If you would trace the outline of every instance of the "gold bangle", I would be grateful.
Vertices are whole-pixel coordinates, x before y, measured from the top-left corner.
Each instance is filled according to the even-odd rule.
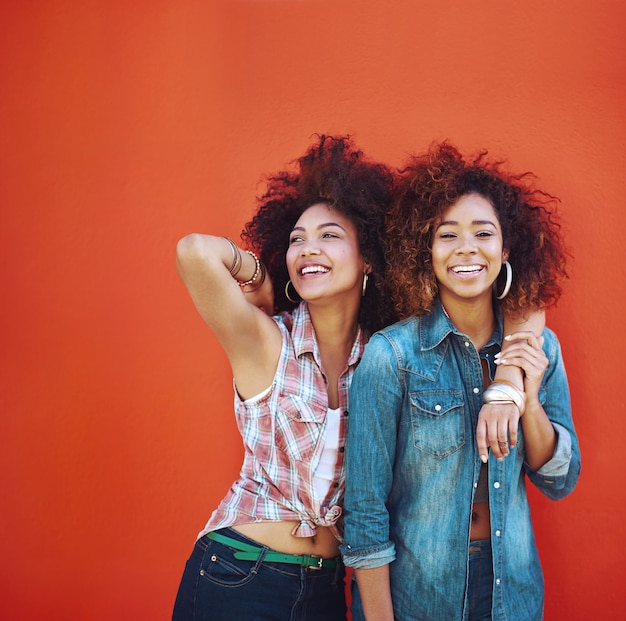
[[[263,284],[265,280],[266,276],[266,269],[265,265],[261,262],[260,261],[261,273],[260,278],[257,280],[259,281],[252,284],[256,285],[252,288],[248,289],[245,293],[251,293],[258,290]]]
[[[255,282],[259,276],[261,272],[261,263],[257,255],[253,251],[247,250],[245,252],[253,257],[256,265],[254,274],[250,279],[244,282],[239,282],[239,286],[242,288],[246,286]]]

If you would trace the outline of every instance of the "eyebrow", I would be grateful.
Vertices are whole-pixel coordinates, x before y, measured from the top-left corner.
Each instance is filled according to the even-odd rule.
[[[328,227],[337,227],[345,231],[346,229],[338,223],[332,222],[326,222],[328,223],[323,223],[317,226],[317,230],[319,230]],[[305,230],[305,227],[299,226],[297,226],[292,229],[292,233],[294,231],[301,231]]]
[[[471,225],[490,225],[496,228],[496,224],[490,220],[474,220]],[[458,221],[447,220],[449,221],[444,221],[438,224],[437,228],[447,225],[459,225]]]

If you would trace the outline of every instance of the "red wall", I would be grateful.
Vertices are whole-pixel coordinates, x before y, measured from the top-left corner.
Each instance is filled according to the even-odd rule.
[[[583,456],[583,475],[573,496],[556,504],[533,495],[535,524],[546,575],[548,620],[615,619],[626,613],[623,591],[626,498],[622,481],[626,463],[621,446],[626,428],[624,309],[625,249],[626,42],[621,1],[526,2],[427,0],[150,0],[4,0],[0,6],[0,417],[2,488],[0,514],[0,618],[15,620],[168,620],[180,575],[197,532],[238,471],[241,450],[231,410],[230,374],[223,355],[195,312],[174,269],[175,241],[195,229],[236,236],[252,209],[261,173],[281,167],[304,150],[314,132],[352,132],[367,153],[395,164],[434,139],[449,138],[464,149],[489,148],[494,155],[508,157],[513,168],[536,171],[542,185],[560,197],[569,243],[575,257],[566,296],[548,318],[563,342]]]

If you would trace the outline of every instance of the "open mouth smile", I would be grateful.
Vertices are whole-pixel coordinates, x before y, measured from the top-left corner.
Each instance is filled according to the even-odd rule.
[[[317,265],[307,265],[300,269],[300,275],[305,276],[315,274],[324,274],[330,272],[330,269],[324,266],[316,264]]]
[[[473,275],[479,273],[485,269],[483,265],[474,264],[476,265],[460,265],[451,267],[450,269],[454,274],[461,275]]]

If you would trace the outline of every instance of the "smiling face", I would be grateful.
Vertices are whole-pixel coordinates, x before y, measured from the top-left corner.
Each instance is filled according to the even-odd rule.
[[[435,228],[432,246],[432,260],[433,268],[439,287],[440,296],[443,304],[452,303],[454,299],[473,300],[487,300],[491,303],[491,288],[498,275],[507,255],[503,248],[503,239],[500,225],[495,209],[488,200],[477,194],[467,194],[458,199],[453,205],[448,208]]]
[[[364,272],[368,271],[360,251],[356,227],[348,218],[325,203],[318,203],[308,208],[297,221],[291,233],[286,259],[290,278],[296,290],[301,297],[309,302],[324,297],[343,295],[360,296]]]

